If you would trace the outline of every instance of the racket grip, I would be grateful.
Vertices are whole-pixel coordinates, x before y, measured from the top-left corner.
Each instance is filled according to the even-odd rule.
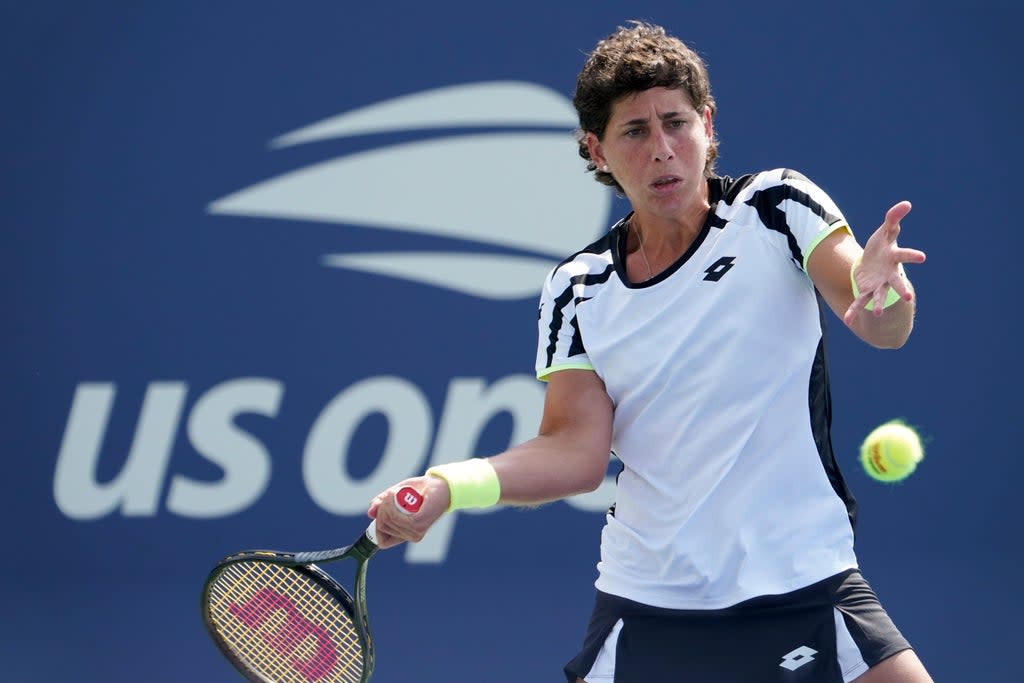
[[[410,515],[418,512],[423,502],[423,497],[419,492],[412,488],[407,486],[399,490],[395,495],[394,500],[397,508],[402,512]]]
[[[411,487],[404,487],[395,494],[393,501],[396,508],[405,514],[410,515],[416,513],[420,508],[424,499],[420,493]],[[378,543],[376,525],[375,519],[370,522],[370,523],[364,535],[375,545]]]

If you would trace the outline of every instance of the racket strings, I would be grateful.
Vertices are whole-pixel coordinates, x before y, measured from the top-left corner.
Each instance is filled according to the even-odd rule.
[[[289,567],[258,561],[243,561],[228,565],[209,587],[209,613],[218,635],[243,664],[269,681],[280,683],[359,683],[363,674],[364,656],[357,629],[351,618],[330,592],[307,575]]]

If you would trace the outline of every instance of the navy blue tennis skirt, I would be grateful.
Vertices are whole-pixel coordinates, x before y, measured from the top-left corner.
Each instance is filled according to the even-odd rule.
[[[564,669],[568,683],[583,679],[590,683],[678,683],[686,681],[725,683],[841,683],[852,680],[874,665],[910,646],[882,607],[875,594],[858,570],[852,569],[788,594],[760,597],[721,610],[674,610],[651,607],[598,591],[583,649]]]

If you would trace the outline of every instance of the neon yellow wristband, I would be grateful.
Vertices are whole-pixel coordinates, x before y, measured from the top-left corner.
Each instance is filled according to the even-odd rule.
[[[855,270],[860,264],[862,258],[858,255],[851,267],[850,276],[854,298],[860,296],[860,291],[855,278]],[[890,286],[887,292],[882,308],[887,308],[899,301],[901,297],[897,291]],[[870,299],[865,306],[866,310],[874,310],[874,300]],[[904,271],[901,263],[898,267],[900,277],[904,277]]]
[[[500,482],[492,465],[485,459],[476,458],[464,461],[444,464],[429,468],[426,474],[444,479],[448,484],[450,492],[450,503],[447,511],[470,508],[486,508],[497,504],[500,498]]]

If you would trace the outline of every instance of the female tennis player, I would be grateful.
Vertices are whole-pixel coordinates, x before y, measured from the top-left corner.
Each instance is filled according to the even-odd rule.
[[[898,202],[862,246],[829,195],[796,170],[775,169],[734,177],[716,175],[715,107],[704,62],[689,48],[657,26],[635,22],[599,42],[578,77],[574,100],[580,123],[579,152],[596,179],[627,197],[632,209],[600,239],[565,259],[547,277],[541,295],[536,373],[548,385],[539,436],[500,454],[432,468],[425,475],[395,484],[373,501],[368,514],[376,518],[382,547],[419,539],[446,510],[497,504],[534,505],[594,489],[604,479],[610,451],[624,465],[602,535],[595,605],[581,651],[565,666],[567,681],[644,683],[698,681],[928,682],[931,678],[860,572],[854,549],[855,504],[834,458],[830,438],[831,411],[823,310],[831,309],[857,337],[879,349],[899,349],[912,331],[916,296],[902,264],[924,262],[925,254],[896,243],[910,202]],[[424,493],[425,503],[417,515],[405,516],[380,503],[407,484]]]

